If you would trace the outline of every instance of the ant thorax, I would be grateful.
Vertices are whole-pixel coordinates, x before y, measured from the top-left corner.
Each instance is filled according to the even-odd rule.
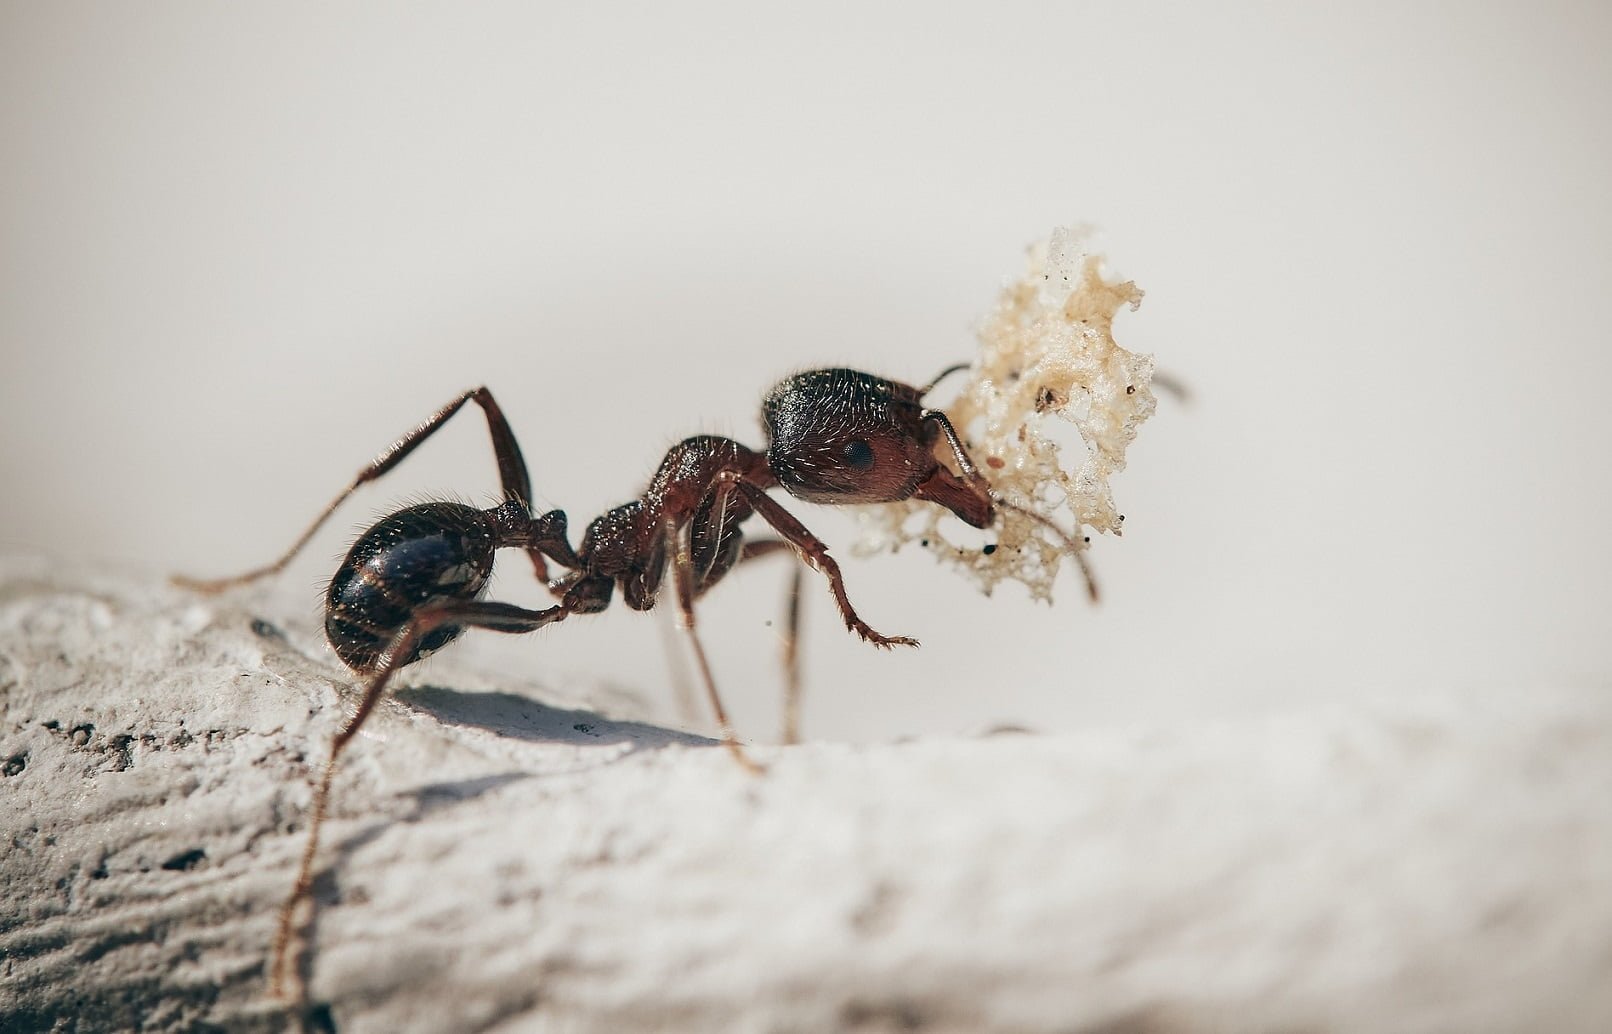
[[[1154,412],[1153,358],[1121,349],[1112,336],[1113,319],[1122,306],[1138,307],[1143,293],[1134,283],[1105,278],[1103,257],[1091,251],[1084,231],[1058,228],[1049,240],[1031,248],[1025,274],[1005,287],[979,330],[980,351],[958,396],[944,408],[995,491],[1003,500],[1056,519],[1083,548],[1092,532],[1121,534],[1124,517],[1114,504],[1108,477],[1125,467],[1126,452],[1140,425]],[[1066,545],[1021,510],[1003,509],[988,540],[937,508],[908,501],[863,510],[865,535],[855,548],[863,554],[892,550],[914,541],[975,578],[986,594],[1006,578],[1024,583],[1034,598],[1049,600]],[[1085,453],[1072,461],[1066,457],[1047,421],[1054,416],[1074,425]]]

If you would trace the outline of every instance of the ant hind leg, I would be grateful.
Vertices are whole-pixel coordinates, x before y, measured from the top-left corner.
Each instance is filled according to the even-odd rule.
[[[361,486],[386,474],[418,446],[430,437],[468,402],[473,401],[484,410],[498,467],[505,500],[517,499],[529,505],[531,501],[530,480],[524,460],[513,432],[489,389],[479,387],[465,392],[440,409],[418,427],[398,439],[358,472],[350,484],[337,495],[311,523],[284,554],[271,563],[236,576],[214,579],[201,579],[180,575],[173,576],[172,581],[184,589],[213,594],[275,574],[284,569],[340,506]],[[543,555],[534,547],[527,550],[540,582],[548,583],[548,570]]]
[[[270,979],[271,996],[283,998],[288,976],[294,981],[298,999],[305,993],[298,972],[287,970],[298,907],[311,891],[320,835],[328,810],[333,780],[342,750],[354,738],[375,707],[396,671],[404,666],[397,659],[411,657],[421,640],[433,631],[449,624],[509,633],[531,632],[568,616],[573,610],[564,604],[538,611],[496,602],[453,601],[424,608],[395,634],[370,676],[358,708],[333,739],[330,753],[311,802],[308,832],[293,888],[280,910],[271,958]]]

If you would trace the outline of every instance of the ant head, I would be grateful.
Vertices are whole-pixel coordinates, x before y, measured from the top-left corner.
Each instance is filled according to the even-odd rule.
[[[772,387],[763,401],[762,413],[768,436],[767,463],[780,485],[794,496],[816,503],[877,503],[908,499],[938,466],[932,450],[936,432],[923,420],[920,394],[917,388],[849,369],[830,369],[801,372]]]

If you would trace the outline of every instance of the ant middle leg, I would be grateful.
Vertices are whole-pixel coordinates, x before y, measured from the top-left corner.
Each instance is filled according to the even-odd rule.
[[[284,569],[342,504],[360,487],[385,475],[432,435],[468,402],[474,401],[484,411],[499,472],[505,500],[519,500],[528,506],[531,501],[530,478],[515,435],[490,390],[483,386],[465,392],[440,409],[424,422],[394,442],[360,470],[351,482],[326,506],[283,555],[271,563],[236,576],[214,579],[200,579],[176,574],[172,579],[175,584],[190,590],[213,594],[275,574]],[[527,550],[539,582],[549,584],[548,568],[542,553],[533,547]]]
[[[719,695],[708,660],[696,628],[694,602],[696,594],[695,573],[689,534],[669,521],[661,529],[668,547],[681,626],[689,640],[701,678],[725,745],[737,762],[751,774],[760,774],[765,770],[745,752],[733,729]]]
[[[530,610],[509,604],[475,601],[449,601],[427,607],[412,617],[394,636],[378,658],[357,709],[333,738],[330,753],[311,802],[308,833],[293,888],[281,908],[271,958],[270,978],[271,996],[282,997],[288,976],[295,977],[287,968],[298,906],[309,895],[322,826],[328,810],[334,776],[343,749],[351,742],[372,712],[396,672],[414,659],[421,644],[433,631],[449,626],[479,628],[508,633],[531,632],[576,613],[593,609],[586,603],[564,603],[542,610]]]
[[[801,612],[802,573],[803,567],[794,546],[782,539],[762,539],[744,542],[737,564],[763,557],[784,554],[792,560],[789,586],[787,591],[783,630],[781,634],[781,662],[784,673],[784,694],[781,742],[785,744],[799,743],[800,707],[802,684],[799,651]]]
[[[780,634],[780,661],[784,678],[783,716],[781,742],[787,744],[799,743],[799,714],[802,683],[799,648],[800,606],[803,565],[794,546],[780,538],[743,541],[734,554],[733,567],[767,556],[786,555],[792,562],[783,625]],[[697,602],[729,569],[727,565],[702,573],[696,560],[694,598]],[[688,691],[678,673],[677,657],[669,648],[680,705],[686,716],[691,710],[686,699]],[[751,511],[747,505],[743,512],[747,517]]]

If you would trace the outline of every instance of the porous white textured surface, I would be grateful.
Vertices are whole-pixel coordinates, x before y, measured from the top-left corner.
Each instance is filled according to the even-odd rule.
[[[1112,335],[1117,312],[1138,307],[1144,294],[1134,283],[1105,276],[1106,259],[1091,246],[1089,230],[1058,227],[1031,248],[1025,273],[1003,285],[995,307],[978,331],[979,348],[957,397],[944,408],[970,454],[986,476],[1000,506],[991,530],[992,548],[982,550],[976,533],[943,509],[915,499],[861,508],[865,534],[858,548],[867,554],[916,542],[944,562],[973,577],[988,595],[1004,579],[1020,580],[1034,598],[1050,602],[1057,573],[1072,549],[1083,550],[1092,533],[1121,534],[1125,517],[1117,509],[1108,478],[1126,467],[1126,452],[1155,408],[1153,358],[1123,349]],[[1046,424],[1055,416],[1078,433],[1078,446],[1065,452]],[[1040,521],[1064,522],[1067,534],[1051,533]],[[935,451],[949,462],[947,442],[940,441]]]
[[[282,1029],[526,1031],[1594,1031],[1612,1024],[1612,715],[1604,691],[1539,691],[1426,698],[1208,725],[755,750],[770,770],[752,779],[706,739],[580,710],[536,686],[490,685],[437,664],[372,719],[341,771],[307,942],[308,1001],[291,1010],[265,998],[262,977],[275,916],[299,852],[309,772],[352,699],[349,680],[307,629],[262,626],[240,602],[200,600],[138,576],[62,572],[40,560],[0,565],[0,812],[8,845],[0,865],[0,1012],[5,1030]]]

